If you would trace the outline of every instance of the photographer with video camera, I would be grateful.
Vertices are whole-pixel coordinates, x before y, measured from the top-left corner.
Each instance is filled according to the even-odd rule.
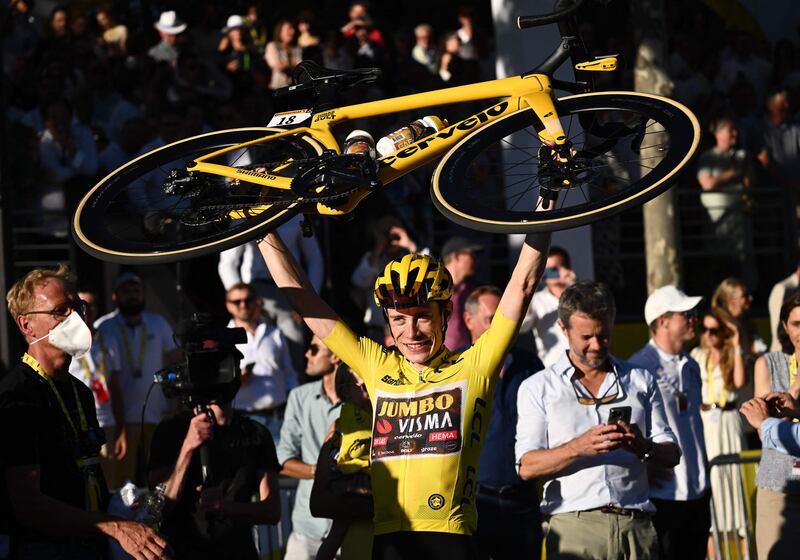
[[[278,477],[279,466],[272,437],[265,427],[233,410],[232,403],[241,383],[239,363],[242,357],[234,345],[247,341],[243,329],[211,328],[205,316],[195,315],[192,321],[177,330],[186,356],[182,363],[162,371],[157,376],[166,397],[180,397],[190,411],[162,422],[156,428],[150,453],[148,476],[151,489],[162,483],[164,502],[162,530],[174,544],[177,558],[217,558],[258,559],[258,554],[250,531],[253,525],[278,523],[280,516]]]
[[[86,303],[78,297],[73,274],[63,265],[56,269],[35,268],[12,286],[6,297],[9,310],[28,347],[20,362],[0,382],[0,440],[2,475],[0,486],[0,526],[11,536],[10,557],[25,560],[65,558],[96,559],[105,558],[108,545],[105,536],[113,539],[136,560],[169,558],[167,543],[152,529],[140,523],[120,519],[107,515],[108,489],[98,462],[105,434],[98,424],[92,391],[68,372],[71,360],[86,355],[91,350],[92,334],[85,322]]]

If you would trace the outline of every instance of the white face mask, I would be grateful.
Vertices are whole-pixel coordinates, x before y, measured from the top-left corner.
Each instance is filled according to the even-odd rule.
[[[73,311],[67,318],[51,330],[48,334],[33,341],[31,345],[49,337],[49,341],[52,345],[74,357],[79,358],[83,357],[91,349],[92,337],[91,331],[81,317],[79,313]]]

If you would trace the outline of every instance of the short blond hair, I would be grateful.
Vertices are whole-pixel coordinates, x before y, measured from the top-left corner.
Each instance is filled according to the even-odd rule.
[[[15,321],[32,307],[34,298],[34,291],[36,287],[45,284],[52,279],[60,280],[67,288],[75,289],[76,277],[66,264],[61,264],[56,268],[36,268],[27,273],[24,277],[16,282],[8,292],[6,296],[7,306],[10,313]]]

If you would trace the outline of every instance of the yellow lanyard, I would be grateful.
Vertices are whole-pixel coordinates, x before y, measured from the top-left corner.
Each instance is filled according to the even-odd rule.
[[[124,319],[118,315],[119,321],[117,325],[123,341],[128,365],[131,367],[134,377],[141,376],[147,341],[147,334],[146,325],[142,316],[141,328],[142,326],[139,354],[137,362],[134,362],[133,354],[131,348],[131,344],[127,334],[127,327],[124,323]]]
[[[50,377],[46,373],[38,361],[26,352],[22,358],[23,362],[28,365],[38,373],[43,379],[47,381],[51,389],[55,395],[64,415],[68,422],[77,440],[80,434],[76,428],[60,393]],[[88,423],[85,416],[75,384],[71,380],[71,384],[80,420],[80,425],[82,432],[88,431]]]
[[[718,402],[716,398],[716,386],[712,374],[713,369],[712,366],[711,352],[709,350],[706,364],[707,380],[710,403],[713,406],[717,406],[720,408],[724,408],[727,402],[728,396],[728,392],[723,384],[721,400]]]
[[[97,457],[89,457],[85,458],[76,458],[76,464],[86,478],[85,498],[88,511],[96,512],[100,511],[102,491],[99,480],[94,470],[89,467],[99,464]],[[30,367],[47,382],[55,395],[65,417],[74,433],[76,441],[81,437],[77,430],[60,393],[52,380],[46,373],[39,362],[26,352],[21,360]],[[88,432],[89,428],[82,406],[74,380],[70,379],[70,383],[72,387],[76,405],[79,415],[81,429],[83,433]]]
[[[797,356],[794,352],[789,359],[789,368],[790,372],[789,381],[789,387],[795,383],[797,377],[798,369]]]

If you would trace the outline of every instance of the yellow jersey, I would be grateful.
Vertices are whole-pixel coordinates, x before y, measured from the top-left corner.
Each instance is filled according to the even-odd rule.
[[[374,523],[375,535],[403,531],[429,531],[471,535],[476,527],[475,493],[481,448],[490,417],[493,394],[499,371],[518,331],[519,323],[506,318],[498,309],[488,330],[468,350],[453,354],[444,347],[419,373],[398,350],[356,335],[341,321],[323,342],[364,380],[373,404],[371,459],[371,476],[375,508]]]

